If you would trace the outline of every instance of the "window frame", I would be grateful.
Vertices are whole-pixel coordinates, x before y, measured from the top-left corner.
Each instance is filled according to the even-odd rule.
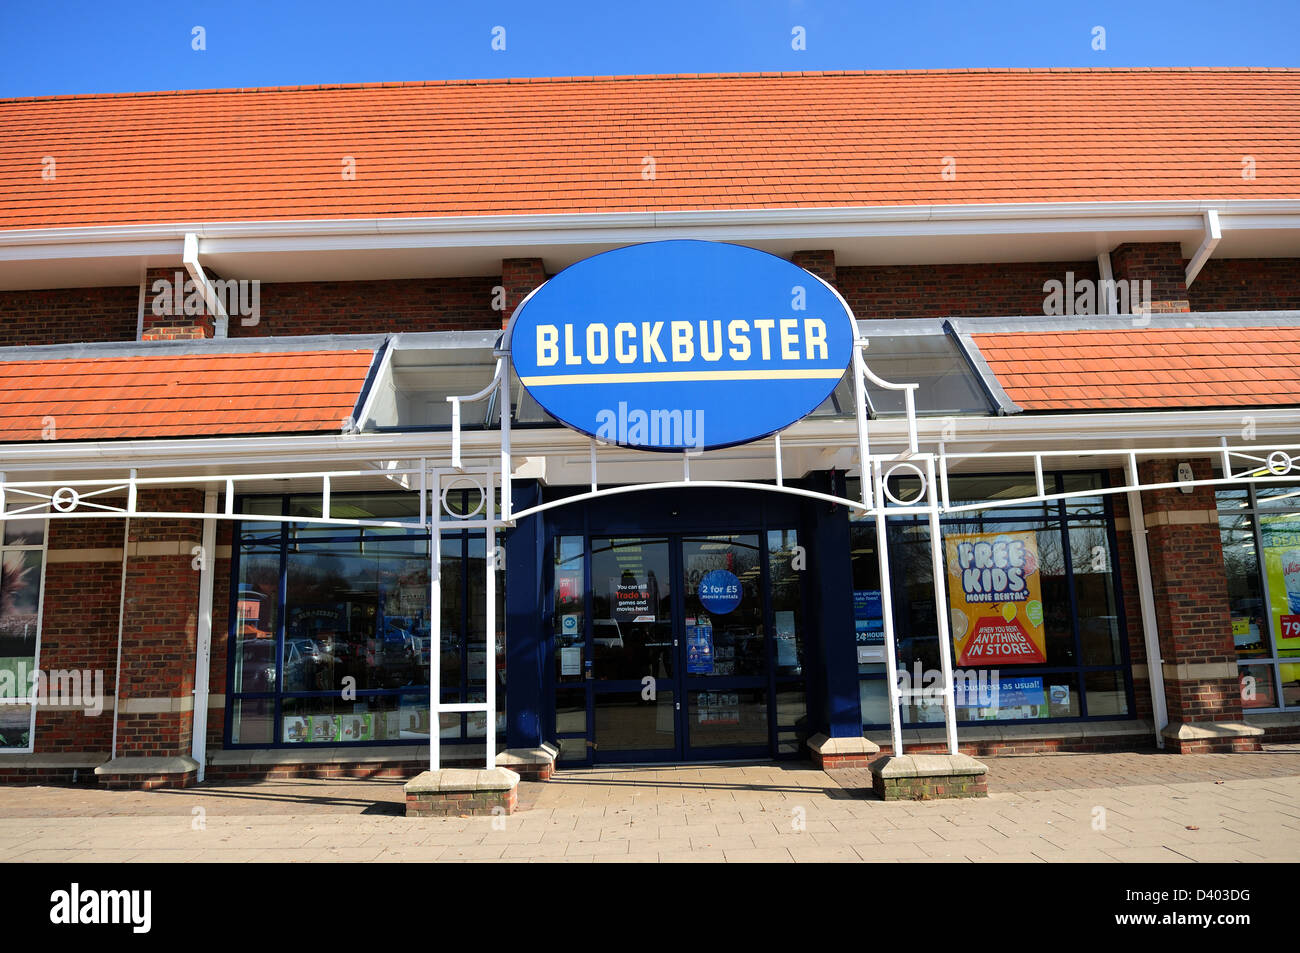
[[[1128,625],[1118,553],[1118,537],[1111,494],[1101,494],[1102,513],[1069,513],[1069,506],[1079,504],[1079,499],[1045,501],[1043,513],[1031,515],[1011,510],[999,517],[997,507],[990,511],[976,511],[985,523],[1000,524],[1038,524],[1059,534],[1070,601],[1072,636],[1077,666],[1015,666],[1014,674],[1028,677],[1072,674],[1079,701],[1080,714],[1073,716],[1023,719],[959,719],[956,723],[959,728],[1028,725],[1089,723],[1132,720],[1136,715]],[[1079,613],[1079,596],[1074,574],[1070,529],[1079,524],[1103,522],[1109,551],[1109,571],[1118,627],[1119,659],[1106,665],[1083,665],[1082,629]],[[1127,712],[1122,714],[1088,715],[1087,677],[1093,673],[1120,672]],[[1065,482],[1070,476],[1087,475],[1099,478],[1099,489],[1110,487],[1110,476],[1106,470],[1053,470],[1043,472],[1051,493],[1065,493]],[[928,517],[912,515],[887,518],[887,530],[910,525],[928,526]],[[983,478],[1033,479],[1033,473],[1015,472],[969,474]],[[862,682],[873,681],[886,682],[888,671],[858,673],[860,705]],[[942,721],[903,720],[900,725],[908,730],[941,726]],[[894,606],[882,607],[882,611],[894,611],[901,603],[902,587],[892,586]],[[863,722],[863,732],[889,730],[890,723]],[[940,531],[963,521],[967,517],[940,517]],[[871,524],[874,536],[874,518],[851,519],[851,523]],[[890,561],[891,578],[897,575],[898,565]],[[895,613],[895,638],[897,643],[899,615]],[[953,652],[951,633],[945,651]],[[987,670],[992,666],[974,666],[974,671]],[[888,662],[872,663],[887,668]],[[900,699],[900,707],[908,704],[905,699]]]
[[[42,519],[42,539],[39,545],[4,544],[3,538],[7,522],[0,529],[0,566],[6,552],[40,552],[40,579],[38,589],[36,614],[37,620],[35,640],[32,658],[32,672],[41,671],[41,654],[45,604],[45,589],[47,576],[50,527],[49,517]],[[40,698],[28,694],[31,684],[25,687],[23,696],[3,700],[6,705],[18,706],[27,705],[29,709],[28,746],[0,747],[0,755],[34,754],[36,744],[36,725]]]
[[[290,492],[277,494],[249,494],[236,497],[236,511],[245,517],[232,523],[229,602],[226,647],[226,691],[222,745],[224,750],[321,750],[334,747],[395,747],[426,746],[431,740],[423,738],[374,739],[364,741],[288,742],[283,740],[283,700],[339,697],[339,691],[287,691],[283,690],[288,574],[290,500],[303,494]],[[264,513],[246,512],[251,502],[280,499],[280,516],[284,518],[276,532],[279,560],[275,633],[276,689],[268,692],[233,692],[236,655],[234,648],[238,611],[240,568],[243,555],[241,537],[244,523],[257,523]],[[459,631],[466,635],[460,640],[460,684],[441,687],[441,704],[469,701],[469,574],[471,537],[483,535],[481,520],[469,518],[462,529],[443,529],[437,548],[441,564],[443,541],[455,541],[460,547],[460,556],[461,570]],[[235,706],[241,700],[268,700],[273,703],[271,742],[232,742]],[[417,695],[430,701],[430,687],[426,684],[420,689],[356,689],[356,700],[370,697],[399,698]],[[440,737],[440,745],[481,744],[485,736],[469,734],[469,713],[459,712],[459,733],[453,737]],[[321,531],[310,539],[314,542],[352,541],[365,529],[340,525],[335,533]],[[410,530],[400,538],[434,544],[429,527],[413,520]],[[447,501],[453,506],[458,495],[461,512],[469,511],[470,488],[452,490]],[[334,498],[410,495],[401,491],[382,492],[334,493]],[[498,730],[505,715],[506,692],[498,690]],[[497,589],[498,602],[504,599],[504,584],[499,578]],[[506,617],[498,610],[498,623],[504,635]],[[435,717],[430,703],[430,731],[435,730]],[[497,546],[503,545],[504,533],[498,531]],[[498,665],[497,675],[505,671]]]
[[[1285,657],[1279,655],[1278,643],[1279,633],[1275,631],[1269,579],[1264,560],[1264,547],[1260,516],[1261,512],[1256,483],[1252,481],[1244,484],[1246,504],[1226,511],[1222,505],[1228,498],[1216,493],[1216,524],[1222,541],[1222,518],[1226,515],[1244,515],[1249,519],[1254,543],[1254,570],[1258,578],[1269,642],[1269,653],[1266,657],[1235,658],[1238,669],[1238,682],[1240,686],[1240,668],[1252,666],[1267,666],[1270,670],[1274,694],[1278,704],[1270,707],[1243,707],[1243,715],[1260,714],[1274,714],[1300,711],[1300,702],[1287,707],[1280,670],[1282,664],[1300,665],[1300,655]],[[1300,516],[1300,505],[1288,511],[1285,507],[1270,513],[1266,508],[1262,515],[1284,515],[1290,511]]]

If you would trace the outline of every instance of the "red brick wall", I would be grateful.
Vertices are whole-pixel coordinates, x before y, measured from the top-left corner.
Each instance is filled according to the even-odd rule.
[[[121,695],[124,703],[129,699],[192,699],[200,572],[195,567],[191,548],[201,541],[201,520],[177,519],[138,519],[131,522],[130,539],[134,545],[176,544],[176,554],[138,554],[129,558],[127,568],[127,600],[123,623]],[[188,755],[192,712],[148,713],[122,711],[118,720],[118,755]],[[138,506],[144,511],[203,511],[202,491],[178,489],[141,490]]]
[[[128,287],[112,287],[9,291],[0,291],[0,346],[78,343],[96,341],[132,341],[136,338],[139,288],[135,284]]]
[[[837,286],[859,320],[891,318],[930,318],[956,316],[1042,316],[1045,299],[1044,283],[1052,279],[1064,282],[1067,271],[1073,271],[1076,280],[1097,280],[1098,274],[1097,262],[1093,260],[1080,262],[1016,263],[889,266],[835,266]]]
[[[1300,308],[1300,259],[1217,259],[1211,258],[1204,266],[1189,290],[1190,303],[1193,311],[1286,310]]]
[[[1235,662],[1226,579],[1217,520],[1162,524],[1152,519],[1162,514],[1193,514],[1217,511],[1213,487],[1198,487],[1189,495],[1175,488],[1143,492],[1143,502],[1148,524],[1147,539],[1162,654],[1166,664],[1186,663]],[[1190,678],[1182,680],[1165,678],[1170,722],[1217,721],[1240,721],[1242,714],[1239,684],[1235,678]],[[1176,460],[1154,460],[1139,464],[1143,482],[1164,482],[1176,479]],[[1196,480],[1214,476],[1209,460],[1192,461]]]
[[[542,260],[535,258],[503,259],[503,273],[501,284],[505,292],[504,309],[497,315],[501,328],[507,324],[515,309],[533,290],[541,285],[547,278]]]
[[[43,671],[56,670],[103,671],[104,710],[96,717],[82,711],[38,709],[35,739],[35,752],[102,752],[107,757],[111,744],[118,617],[120,602],[122,523],[119,519],[54,519],[49,522],[49,550],[55,554],[63,550],[106,550],[118,552],[118,557],[65,563],[47,556],[39,665]]]
[[[494,329],[501,327],[501,313],[492,309],[494,287],[501,286],[501,277],[469,277],[309,283],[268,283],[261,285],[259,322],[245,327],[237,316],[229,320],[229,337]]]
[[[245,327],[236,315],[228,326],[231,337],[497,328],[523,296],[546,276],[538,259],[519,259],[508,263],[509,281],[501,276],[262,284],[259,324]],[[1042,315],[1044,283],[1073,271],[1077,279],[1098,279],[1096,261],[888,266],[836,266],[832,252],[814,250],[796,253],[795,260],[816,273],[832,278],[859,318]],[[1116,277],[1151,278],[1156,310],[1220,311],[1300,309],[1300,259],[1210,259],[1190,289],[1181,284],[1184,262],[1175,242],[1120,246],[1111,254]],[[139,287],[120,287],[0,292],[0,346],[135,340]],[[150,269],[146,291],[146,325],[154,334],[188,337],[196,318],[151,315],[152,278],[174,278],[177,268]],[[494,289],[506,282],[507,311],[493,310]]]
[[[1189,312],[1188,290],[1185,283],[1185,262],[1181,255],[1181,245],[1177,242],[1160,243],[1129,243],[1118,246],[1110,254],[1113,277],[1116,281],[1151,281],[1151,313]]]

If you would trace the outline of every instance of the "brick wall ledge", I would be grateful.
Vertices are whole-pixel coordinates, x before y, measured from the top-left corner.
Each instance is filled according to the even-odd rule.
[[[907,755],[879,759],[871,764],[872,786],[877,796],[885,800],[987,797],[986,766],[965,754],[952,755]]]
[[[1191,723],[1170,723],[1161,732],[1165,738],[1178,741],[1192,741],[1259,736],[1264,734],[1264,727],[1239,722],[1195,722]]]
[[[1257,713],[1244,713],[1244,720],[1246,724],[1256,726],[1266,730],[1276,728],[1300,728],[1300,709],[1290,711]]]
[[[227,767],[309,764],[350,764],[392,762],[408,762],[428,764],[430,747],[426,744],[412,745],[380,746],[304,746],[300,748],[218,750],[209,752],[208,764],[217,767]],[[443,762],[459,764],[477,763],[481,766],[484,759],[483,746],[458,746],[443,746],[441,756]]]
[[[108,762],[111,758],[108,753],[75,753],[66,753],[0,754],[0,770],[17,768],[26,769],[93,769]]]
[[[122,776],[139,775],[143,776],[180,775],[198,771],[198,762],[187,756],[120,756],[97,766],[94,773],[99,776]]]
[[[1058,723],[1050,724],[1007,724],[995,726],[957,727],[958,743],[1037,741],[1047,739],[1059,739],[1084,742],[1091,739],[1127,736],[1151,738],[1154,734],[1154,725],[1148,721],[1135,719],[1103,722]],[[933,728],[911,728],[902,730],[902,739],[905,750],[908,745],[946,743],[946,731],[942,726]],[[878,745],[889,746],[892,742],[889,730],[872,730],[863,733],[865,738]]]

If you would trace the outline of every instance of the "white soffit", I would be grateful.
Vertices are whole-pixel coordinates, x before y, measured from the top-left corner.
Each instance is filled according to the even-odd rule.
[[[540,257],[551,271],[611,248],[643,241],[690,238],[741,242],[785,257],[804,248],[834,249],[838,263],[846,266],[1034,261],[1088,261],[1124,242],[1179,241],[1188,257],[1201,242],[1205,209],[1218,209],[1225,235],[1214,257],[1300,257],[1300,201],[1088,203],[753,210],[279,222],[185,223],[168,225],[12,230],[0,233],[0,289],[134,285],[142,268],[179,266],[184,233],[196,232],[203,265],[223,277],[256,278],[269,282],[499,275],[502,258]]]

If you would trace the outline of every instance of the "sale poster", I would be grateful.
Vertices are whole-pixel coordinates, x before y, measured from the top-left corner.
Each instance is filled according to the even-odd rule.
[[[955,535],[945,538],[949,585],[950,616],[955,653],[959,666],[1042,664],[1046,661],[1044,619],[1039,576],[1039,562],[1035,534],[1010,532]]]

